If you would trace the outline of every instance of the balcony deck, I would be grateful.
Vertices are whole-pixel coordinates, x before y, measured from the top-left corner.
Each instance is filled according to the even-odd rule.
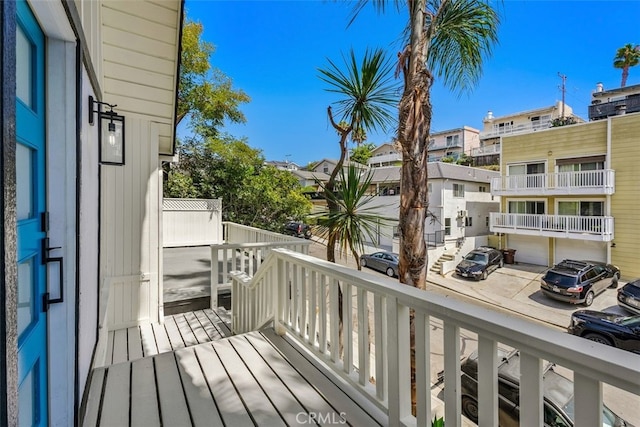
[[[230,318],[224,310],[214,311],[210,309],[166,316],[163,324],[153,323],[146,323],[138,326],[110,331],[108,335],[105,366],[124,362],[137,360],[149,356],[172,351],[189,346],[218,340],[231,335],[229,327]]]
[[[256,425],[263,426],[313,424],[384,425],[386,417],[379,409],[367,402],[356,400],[357,394],[344,392],[345,387],[312,362],[286,339],[267,329],[193,346],[96,369],[92,376],[83,426],[239,426]]]

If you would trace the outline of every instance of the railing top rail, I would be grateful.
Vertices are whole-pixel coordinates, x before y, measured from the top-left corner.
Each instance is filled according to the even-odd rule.
[[[212,249],[239,249],[262,248],[276,248],[284,246],[309,246],[312,242],[308,240],[298,239],[285,240],[277,242],[268,242],[246,243],[215,244],[209,245]]]
[[[490,216],[497,215],[504,216],[520,216],[524,217],[524,216],[544,218],[544,217],[553,218],[568,218],[566,219],[581,218],[586,219],[601,218],[604,220],[611,220],[614,218],[611,216],[598,216],[568,215],[546,214],[532,214],[516,213],[494,212],[490,212]]]
[[[640,394],[640,364],[629,364],[629,353],[613,348],[598,346],[593,342],[555,330],[528,320],[508,315],[402,284],[389,279],[378,277],[313,257],[283,249],[274,249],[254,278],[258,280],[279,260],[294,262],[298,265],[340,281],[344,281],[370,292],[397,300],[400,304],[450,322],[495,340],[514,347],[543,359],[551,361],[617,387]]]

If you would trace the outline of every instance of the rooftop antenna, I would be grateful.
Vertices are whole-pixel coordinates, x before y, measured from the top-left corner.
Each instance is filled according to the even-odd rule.
[[[558,71],[558,75],[562,80],[562,84],[560,88],[562,93],[562,106],[561,117],[564,121],[565,115],[565,100],[566,86],[566,82],[567,76],[562,74]]]

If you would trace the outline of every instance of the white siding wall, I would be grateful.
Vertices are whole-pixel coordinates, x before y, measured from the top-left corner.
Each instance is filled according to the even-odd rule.
[[[140,116],[129,115],[126,119],[126,166],[102,166],[101,237],[101,286],[110,288],[109,313],[110,323],[107,328],[123,327],[150,320],[158,320],[159,290],[158,276],[159,272],[160,199],[161,189],[159,183],[160,169],[158,165],[158,133],[156,124]],[[107,308],[103,301],[101,305],[101,318]]]

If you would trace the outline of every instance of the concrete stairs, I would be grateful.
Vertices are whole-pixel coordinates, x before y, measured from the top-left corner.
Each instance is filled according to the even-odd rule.
[[[442,268],[442,264],[445,262],[454,260],[456,256],[459,252],[463,245],[459,243],[458,247],[449,250],[441,255],[433,264],[429,270],[437,274],[441,274]]]

